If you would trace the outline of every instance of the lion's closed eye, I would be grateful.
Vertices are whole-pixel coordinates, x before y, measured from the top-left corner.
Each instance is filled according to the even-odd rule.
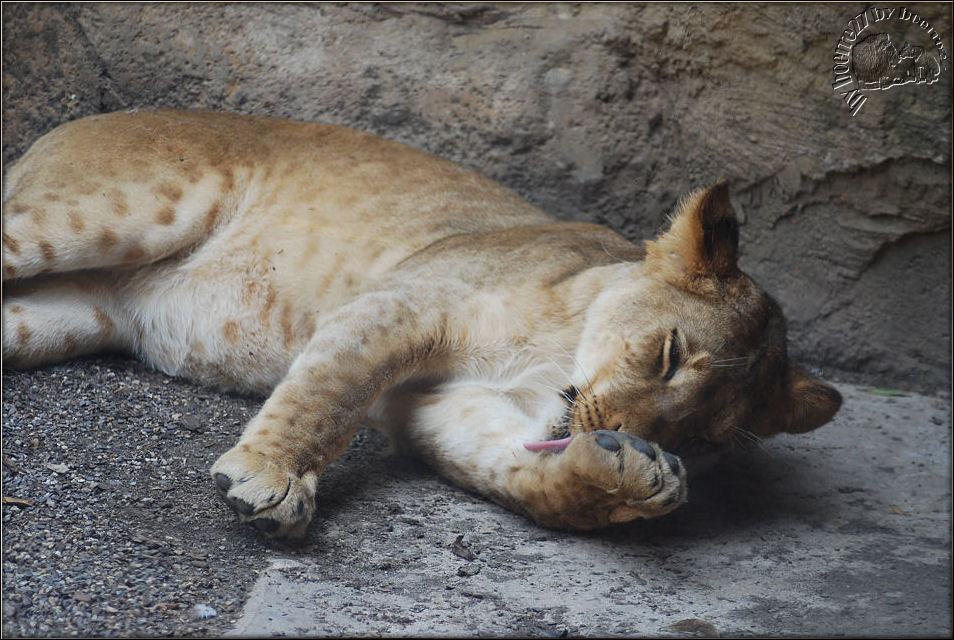
[[[667,382],[671,380],[678,370],[682,361],[682,349],[677,328],[673,328],[666,338],[663,344],[659,359],[662,378]]]

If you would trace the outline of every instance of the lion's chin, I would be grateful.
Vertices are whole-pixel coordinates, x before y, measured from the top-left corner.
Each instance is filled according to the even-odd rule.
[[[733,445],[730,441],[724,442],[715,442],[698,438],[689,438],[672,452],[679,456],[685,465],[688,478],[690,479],[706,472],[713,468],[721,458],[734,449]]]

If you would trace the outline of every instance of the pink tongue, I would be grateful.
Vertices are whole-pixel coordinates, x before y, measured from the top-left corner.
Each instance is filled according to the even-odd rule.
[[[523,446],[528,450],[536,452],[537,451],[561,451],[569,445],[572,439],[572,436],[562,439],[545,441],[524,443]]]

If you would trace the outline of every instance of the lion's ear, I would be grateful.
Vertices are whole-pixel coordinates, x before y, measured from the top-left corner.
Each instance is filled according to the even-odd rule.
[[[799,368],[791,366],[788,377],[787,399],[784,417],[783,430],[790,433],[804,433],[815,429],[830,421],[841,406],[842,400],[841,394],[833,387],[822,381],[809,375]]]
[[[726,278],[737,273],[739,225],[729,199],[727,182],[723,180],[710,187],[693,192],[680,203],[673,217],[669,230],[653,242],[647,242],[647,256],[649,260],[683,278],[706,277]]]

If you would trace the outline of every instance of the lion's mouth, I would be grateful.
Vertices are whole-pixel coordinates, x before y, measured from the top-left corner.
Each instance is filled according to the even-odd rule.
[[[556,452],[564,450],[571,443],[572,437],[569,427],[571,423],[574,402],[579,392],[578,387],[571,386],[560,393],[566,402],[566,406],[559,422],[551,428],[551,437],[547,440],[535,442],[524,443],[524,447],[531,451],[547,451]]]
[[[574,386],[561,391],[561,397],[567,402],[560,419],[551,429],[550,437],[546,440],[524,443],[524,447],[528,450],[536,452],[561,452],[571,443],[573,436],[570,429],[574,403],[580,391]],[[676,446],[672,448],[672,452],[684,460],[694,463],[698,462],[703,466],[709,466],[708,459],[716,459],[733,448],[731,442],[716,442],[702,437],[690,436]]]

